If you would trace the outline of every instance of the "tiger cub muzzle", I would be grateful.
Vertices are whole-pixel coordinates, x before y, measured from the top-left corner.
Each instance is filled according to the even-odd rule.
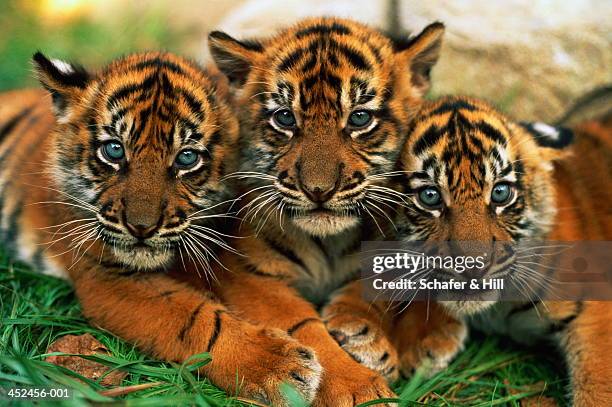
[[[365,174],[367,169],[357,158],[352,156],[349,148],[343,144],[341,136],[323,138],[319,136],[310,142],[305,134],[302,139],[295,142],[294,150],[278,162],[286,169],[280,172],[277,179],[278,189],[288,206],[290,217],[293,223],[302,229],[314,235],[325,235],[334,234],[357,225],[359,221],[359,208],[366,191]]]

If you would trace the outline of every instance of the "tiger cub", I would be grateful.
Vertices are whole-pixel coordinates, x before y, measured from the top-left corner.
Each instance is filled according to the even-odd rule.
[[[201,369],[213,383],[231,393],[251,396],[300,375],[316,384],[321,369],[312,352],[281,331],[249,324],[230,312],[213,294],[175,279],[166,270],[185,275],[206,271],[198,264],[203,249],[212,255],[220,248],[227,248],[214,222],[226,211],[221,204],[233,196],[223,178],[234,170],[239,124],[226,99],[227,87],[218,78],[188,60],[166,53],[143,53],[120,58],[97,72],[89,72],[76,65],[47,58],[38,52],[33,58],[36,70],[46,91],[15,91],[0,95],[0,179],[2,240],[17,257],[44,272],[70,278],[85,314],[96,325],[103,327],[163,360],[182,362],[193,355],[210,351],[213,361]]]
[[[214,290],[230,307],[246,319],[283,330],[315,351],[324,371],[313,403],[318,406],[351,406],[377,398],[394,396],[383,378],[350,358],[328,333],[317,309],[332,290],[353,278],[358,269],[356,254],[360,246],[362,219],[384,210],[386,204],[394,200],[395,192],[385,186],[406,135],[408,120],[420,104],[429,84],[429,72],[437,59],[444,27],[436,22],[416,36],[403,41],[394,41],[376,30],[356,22],[335,18],[315,18],[302,21],[270,38],[253,41],[239,41],[222,32],[211,32],[209,39],[211,53],[221,71],[227,75],[235,91],[241,126],[241,148],[240,171],[232,176],[241,181],[240,203],[235,212],[244,219],[235,247],[246,256],[226,256],[221,260],[231,272],[220,271],[220,283]],[[297,374],[290,382],[305,395],[314,394],[315,385],[308,377]],[[265,402],[283,403],[275,392],[261,395]]]
[[[407,196],[406,205],[397,209],[399,214],[394,220],[399,230],[398,239],[409,241],[507,241],[546,240],[567,241],[612,239],[612,189],[612,121],[591,122],[575,127],[574,133],[568,129],[549,126],[542,123],[520,124],[512,121],[482,101],[463,97],[447,97],[424,105],[417,115],[400,159],[400,170],[406,172],[401,182],[395,183],[393,187]],[[400,365],[407,374],[427,360],[440,370],[462,346],[466,333],[463,319],[469,320],[476,328],[508,335],[518,342],[531,342],[538,339],[552,339],[563,349],[569,366],[574,404],[578,406],[603,406],[612,403],[612,389],[608,382],[612,375],[612,364],[603,356],[611,346],[612,303],[599,301],[546,301],[529,302],[461,301],[439,302],[428,310],[426,304],[414,303],[401,315],[347,314],[345,306],[330,304],[332,310],[345,312],[343,324],[335,329],[347,329],[358,322],[365,323],[380,336],[388,336],[400,355]],[[489,275],[505,270],[512,279],[525,278],[519,268],[497,267],[518,261],[515,252],[510,259],[501,257],[488,268]],[[362,300],[353,292],[351,297],[346,292],[332,300],[339,304],[353,302],[353,307],[363,307]],[[381,319],[390,319],[385,333],[375,323]],[[366,345],[371,353],[377,345],[373,342]]]

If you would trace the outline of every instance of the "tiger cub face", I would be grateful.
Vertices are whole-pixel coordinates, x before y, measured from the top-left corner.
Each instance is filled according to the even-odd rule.
[[[437,59],[444,27],[438,23],[430,25],[419,35],[402,43],[393,41],[378,31],[353,21],[333,18],[307,19],[273,37],[259,41],[240,41],[220,32],[212,32],[209,37],[210,50],[220,70],[225,73],[238,91],[238,103],[241,114],[241,131],[244,142],[241,168],[249,189],[256,190],[263,199],[280,208],[297,227],[309,234],[319,236],[333,235],[359,224],[359,212],[372,213],[372,186],[383,181],[395,162],[404,136],[408,117],[418,105],[429,84],[429,72]]]
[[[212,214],[206,211],[227,197],[226,185],[219,182],[225,171],[238,134],[237,120],[205,72],[192,62],[167,53],[148,53],[132,55],[115,61],[99,72],[91,73],[78,66],[57,60],[50,60],[38,52],[33,59],[42,85],[51,93],[57,118],[57,126],[49,164],[60,193],[73,202],[74,217],[95,217],[99,235],[120,263],[135,269],[150,269],[165,266],[171,261],[177,248],[202,247],[210,231],[199,225]]]
[[[514,123],[482,101],[461,97],[446,97],[424,106],[415,119],[400,158],[400,170],[405,172],[402,181],[393,186],[406,195],[405,205],[400,208],[396,221],[401,241],[450,241],[449,249],[466,254],[482,255],[482,247],[489,247],[496,241],[517,241],[544,238],[549,231],[556,212],[554,198],[553,161],[567,153],[563,150],[572,142],[573,134],[567,129],[551,127],[542,123],[530,124]],[[496,248],[484,270],[468,270],[460,275],[441,272],[439,278],[496,278],[511,272],[515,256],[511,250],[501,253]],[[457,301],[444,304],[458,312],[474,312],[491,304],[483,301]]]

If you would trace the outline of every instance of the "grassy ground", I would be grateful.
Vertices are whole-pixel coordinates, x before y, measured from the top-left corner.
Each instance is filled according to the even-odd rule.
[[[81,314],[79,306],[68,283],[57,279],[36,274],[2,256],[0,260],[0,388],[27,385],[64,386],[74,390],[74,397],[60,405],[76,406],[107,403],[132,406],[175,406],[184,405],[238,406],[249,405],[217,389],[203,377],[197,377],[194,365],[175,365],[153,360],[107,332],[90,326]],[[454,361],[449,369],[429,379],[417,377],[397,383],[396,390],[405,405],[525,405],[527,401],[537,404],[541,397],[554,398],[561,404],[567,383],[557,354],[550,348],[542,349],[520,350],[499,338],[486,338],[475,335],[471,340],[466,350]],[[110,356],[95,359],[111,367],[129,372],[121,386],[149,383],[157,383],[153,387],[117,398],[102,397],[99,392],[105,389],[98,383],[80,377],[72,372],[43,361],[45,352],[49,344],[62,335],[91,333],[110,350]],[[0,405],[6,403],[0,399]]]

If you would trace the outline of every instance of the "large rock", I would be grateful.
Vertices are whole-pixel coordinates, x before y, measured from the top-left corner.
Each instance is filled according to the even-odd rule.
[[[498,1],[476,0],[383,1],[349,0],[332,1],[312,0],[307,2],[295,0],[249,0],[232,10],[218,27],[237,37],[249,37],[268,34],[303,17],[317,15],[333,15],[349,17],[386,29],[393,27],[396,20],[407,31],[416,32],[432,21],[439,20],[448,26],[446,41],[440,61],[434,72],[433,94],[461,93],[486,98],[521,119],[551,120],[557,117],[580,95],[598,86],[612,82],[612,56],[610,22],[612,18],[612,3],[607,0],[585,0],[573,2],[553,2],[546,0],[508,0]]]
[[[612,81],[612,56],[610,22],[612,18],[612,2],[605,0],[560,1],[534,0],[511,0],[497,1],[473,0],[451,1],[438,0],[425,2],[401,1],[400,6],[402,26],[418,30],[434,18],[445,22],[448,28],[446,42],[435,74],[433,91],[437,94],[454,93],[465,93],[489,99],[521,119],[551,120],[557,117],[578,97],[589,90]]]

